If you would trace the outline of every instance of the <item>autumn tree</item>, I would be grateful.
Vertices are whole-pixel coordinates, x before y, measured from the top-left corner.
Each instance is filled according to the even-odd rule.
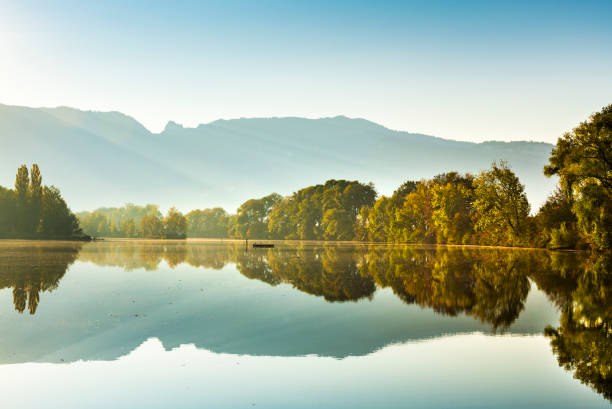
[[[431,202],[433,207],[432,216],[432,223],[436,231],[436,243],[461,244],[469,243],[472,234],[473,192],[472,182],[473,178],[469,175],[461,178],[458,174],[452,173],[453,178],[445,183],[434,183],[431,190],[432,196]]]
[[[170,239],[182,239],[186,238],[187,232],[187,222],[185,216],[174,207],[172,207],[168,212],[166,217],[164,218],[163,223],[164,237]]]
[[[427,181],[422,181],[417,184],[416,191],[411,192],[406,196],[402,205],[395,210],[395,221],[394,226],[391,231],[392,236],[396,242],[422,243],[434,243],[436,238],[436,233],[434,225],[432,221],[433,210],[432,201],[432,183]]]
[[[121,223],[121,227],[120,228],[122,236],[126,238],[133,238],[137,236],[137,230],[135,220],[130,218],[131,219],[126,219]]]
[[[161,219],[153,215],[146,215],[141,218],[139,225],[139,233],[142,238],[159,239],[163,237],[163,224]]]
[[[475,192],[475,200],[474,205],[477,216],[476,229],[485,236],[485,242],[498,245],[519,245],[524,243],[527,226],[526,222],[530,209],[522,184],[506,163],[502,161],[498,164],[493,162],[491,170],[484,171],[474,180]]]

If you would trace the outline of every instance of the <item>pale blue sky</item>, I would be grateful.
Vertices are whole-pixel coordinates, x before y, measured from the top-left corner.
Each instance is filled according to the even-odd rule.
[[[0,1],[0,103],[33,106],[67,106],[96,110],[117,110],[133,116],[153,131],[160,131],[169,119],[190,127],[220,118],[286,116],[316,117],[342,115],[366,118],[394,129],[472,141],[529,139],[553,142],[562,133],[612,101],[612,1],[548,2],[410,2],[244,1],[240,2],[64,1]]]

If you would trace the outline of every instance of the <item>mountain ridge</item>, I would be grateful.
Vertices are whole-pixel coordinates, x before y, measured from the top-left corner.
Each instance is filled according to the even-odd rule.
[[[16,167],[23,163],[40,163],[45,181],[61,188],[69,204],[76,210],[89,210],[102,206],[117,206],[127,202],[160,204],[163,209],[176,204],[181,210],[221,206],[232,212],[240,203],[254,197],[260,197],[275,191],[286,196],[303,187],[333,178],[374,182],[379,193],[388,195],[405,180],[426,178],[450,170],[477,173],[498,159],[508,160],[526,186],[527,193],[535,209],[554,188],[555,180],[545,178],[542,173],[552,146],[546,142],[528,141],[499,141],[469,142],[446,139],[424,134],[393,130],[363,118],[350,118],[343,115],[315,119],[288,117],[220,119],[191,128],[170,120],[162,132],[153,133],[134,118],[118,111],[85,111],[70,107],[34,108],[0,104],[0,141],[5,148],[0,153],[0,185],[11,186]]]

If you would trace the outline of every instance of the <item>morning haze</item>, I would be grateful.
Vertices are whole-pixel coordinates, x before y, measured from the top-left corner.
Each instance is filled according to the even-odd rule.
[[[119,206],[128,202],[141,204],[154,203],[165,209],[176,206],[185,212],[195,208],[222,206],[231,213],[245,200],[275,192],[286,196],[305,186],[317,184],[333,178],[373,182],[379,193],[389,195],[406,180],[418,180],[449,171],[477,173],[499,160],[507,160],[526,187],[526,191],[535,211],[554,189],[557,180],[544,177],[542,171],[552,148],[551,144],[528,142],[496,142],[476,143],[452,141],[425,135],[394,131],[364,119],[353,119],[342,116],[321,119],[289,118],[244,118],[232,120],[220,120],[189,129],[170,121],[160,134],[152,133],[133,118],[118,112],[93,112],[64,107],[56,108],[34,108],[0,105],[0,141],[4,147],[0,170],[2,185],[10,186],[15,169],[27,158],[28,162],[38,163],[45,172],[46,183],[59,185],[73,210],[92,210],[100,206]]]
[[[558,1],[277,0],[165,1],[0,0],[0,407],[27,409],[199,409],[203,408],[330,409],[470,408],[479,409],[608,409],[612,400],[612,4],[611,0]]]

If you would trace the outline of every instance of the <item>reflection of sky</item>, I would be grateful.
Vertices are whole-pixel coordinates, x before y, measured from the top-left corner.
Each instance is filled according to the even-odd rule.
[[[149,337],[159,338],[167,350],[188,343],[216,352],[257,355],[293,356],[311,354],[335,357],[368,354],[391,343],[435,338],[449,334],[470,333],[475,331],[490,332],[491,326],[464,314],[454,317],[436,313],[432,309],[403,303],[389,288],[378,289],[371,300],[328,303],[324,299],[300,291],[287,284],[272,286],[256,279],[247,279],[230,264],[220,270],[195,268],[183,263],[171,270],[164,261],[156,271],[135,270],[128,271],[115,267],[102,267],[78,261],[70,267],[55,291],[41,293],[38,310],[34,316],[19,315],[13,309],[11,289],[0,291],[0,327],[14,329],[4,334],[0,346],[0,363],[37,361],[48,362],[87,360],[111,360],[128,353]],[[532,284],[524,309],[508,332],[516,334],[541,334],[546,325],[558,325],[558,312],[542,293]]]
[[[490,324],[482,323],[468,312],[449,317],[430,308],[405,303],[389,288],[351,292],[353,282],[343,278],[343,268],[308,271],[308,257],[298,264],[308,285],[295,288],[290,284],[270,285],[264,282],[256,260],[266,252],[249,253],[253,258],[223,255],[229,248],[217,245],[188,253],[185,246],[166,242],[140,242],[139,246],[109,242],[89,243],[52,291],[42,291],[35,315],[14,311],[12,285],[38,270],[36,266],[57,263],[61,271],[74,254],[62,255],[62,245],[44,247],[11,265],[7,260],[27,253],[18,252],[3,261],[8,273],[0,298],[0,378],[1,407],[39,408],[87,408],[312,407],[456,407],[509,408],[518,407],[583,408],[607,406],[602,397],[575,379],[557,363],[549,340],[541,334],[546,325],[559,326],[559,312],[537,286],[539,275],[521,285],[520,314],[504,335],[490,335]],[[324,273],[333,293],[343,289],[360,300],[333,303],[299,289],[319,289],[318,272]],[[458,281],[450,280],[439,295],[452,306],[465,301]],[[518,300],[509,293],[500,294],[499,304],[473,304],[491,314]],[[219,270],[172,263],[184,260],[205,265],[217,259],[229,262]],[[328,262],[344,260],[339,245],[336,254],[330,250]],[[37,280],[25,281],[20,288],[36,288]],[[479,277],[495,287],[498,283],[490,275]],[[448,257],[448,274],[452,274],[454,257]],[[286,281],[300,283],[298,278],[288,273]],[[274,272],[281,278],[291,270]],[[466,265],[455,272],[464,275]],[[355,252],[353,245],[343,249]]]
[[[553,408],[587,408],[608,407],[608,403],[558,366],[550,351],[549,341],[542,336],[489,336],[475,334],[454,336],[423,342],[393,345],[366,356],[337,359],[311,356],[301,357],[260,357],[213,353],[187,345],[165,352],[158,339],[149,339],[128,355],[111,362],[83,361],[67,364],[24,364],[0,366],[0,385],[4,385],[1,401],[11,407],[52,409],[91,408],[235,408],[246,407],[281,408],[374,408],[378,407],[395,408],[415,407],[422,408],[505,408],[528,407]]]
[[[83,2],[74,0],[13,2],[0,1],[0,102],[34,106],[69,105],[86,109],[119,110],[133,116],[155,131],[161,130],[168,119],[191,126],[216,119],[246,116],[333,116],[341,114],[368,118],[391,128],[468,140],[499,139],[531,139],[551,141],[608,102],[612,88],[611,1],[560,2],[556,1],[382,2],[281,2],[277,1],[193,2]]]

